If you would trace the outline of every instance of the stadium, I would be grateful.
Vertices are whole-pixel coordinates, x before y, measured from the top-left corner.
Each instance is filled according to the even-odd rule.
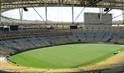
[[[124,0],[0,0],[0,73],[124,73]]]

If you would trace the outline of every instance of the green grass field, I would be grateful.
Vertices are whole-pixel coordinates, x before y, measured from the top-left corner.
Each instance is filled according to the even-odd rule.
[[[31,67],[42,68],[72,68],[82,66],[84,66],[88,64],[92,64],[106,59],[112,56],[113,56],[113,52],[120,50],[121,52],[124,48],[122,46],[111,44],[67,44],[69,45],[64,45],[49,47],[36,49],[34,50],[28,51],[14,55],[8,58],[13,62],[15,62],[19,65]]]

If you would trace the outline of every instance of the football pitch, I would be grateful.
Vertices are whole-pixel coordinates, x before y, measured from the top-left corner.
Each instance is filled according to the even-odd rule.
[[[14,62],[19,65],[24,66],[38,68],[74,68],[78,67],[82,66],[81,67],[89,64],[93,64],[98,62],[103,61],[108,58],[114,55],[113,53],[119,51],[123,51],[124,49],[124,47],[120,46],[121,45],[109,44],[69,44],[67,45],[63,45],[48,47],[36,49],[20,53],[14,55],[9,57],[9,61],[10,59],[13,63]]]

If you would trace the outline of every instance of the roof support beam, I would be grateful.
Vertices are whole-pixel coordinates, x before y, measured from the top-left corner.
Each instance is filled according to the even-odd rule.
[[[2,14],[1,7],[1,0],[0,1],[0,26],[1,24],[1,12]]]
[[[124,0],[123,1],[123,8],[122,12],[123,20],[123,25],[124,23]]]
[[[74,6],[72,6],[72,24],[74,24]]]
[[[48,15],[47,17],[48,12],[47,14],[48,10],[46,5],[45,8],[45,17],[46,21],[45,19],[46,25],[48,21]]]

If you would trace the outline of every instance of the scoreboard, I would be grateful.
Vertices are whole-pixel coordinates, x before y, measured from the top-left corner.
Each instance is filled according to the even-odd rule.
[[[100,13],[84,13],[84,24],[87,25],[108,25],[112,26],[112,14],[108,14]]]

